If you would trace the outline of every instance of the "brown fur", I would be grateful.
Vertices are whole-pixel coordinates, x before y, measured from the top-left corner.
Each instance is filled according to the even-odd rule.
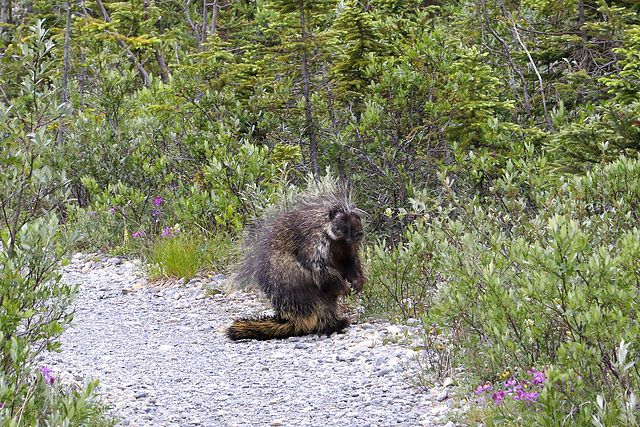
[[[338,304],[338,297],[362,290],[365,279],[358,254],[358,247],[363,235],[361,220],[353,204],[347,197],[330,194],[304,200],[261,221],[249,239],[249,246],[236,279],[242,283],[254,283],[264,292],[276,311],[274,316],[238,319],[227,329],[227,335],[231,340],[248,339],[264,340],[316,333],[329,335],[334,332],[340,332],[350,324],[349,319],[342,316]]]

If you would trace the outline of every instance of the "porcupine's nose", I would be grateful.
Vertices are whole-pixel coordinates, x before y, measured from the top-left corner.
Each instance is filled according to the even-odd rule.
[[[353,241],[359,241],[363,238],[364,234],[362,230],[356,230],[358,231],[350,230],[349,234],[349,238]]]

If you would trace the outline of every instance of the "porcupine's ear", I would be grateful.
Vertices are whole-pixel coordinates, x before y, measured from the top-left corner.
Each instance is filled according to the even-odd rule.
[[[341,207],[339,205],[335,205],[331,207],[329,211],[329,219],[330,221],[334,219],[337,215],[343,211]]]

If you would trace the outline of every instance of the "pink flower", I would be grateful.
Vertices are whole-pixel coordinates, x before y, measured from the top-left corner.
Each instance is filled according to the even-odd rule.
[[[47,367],[41,367],[39,368],[42,374],[42,376],[46,384],[51,385],[54,383],[55,379],[53,375],[53,371]]]
[[[502,390],[500,391],[492,394],[492,398],[495,402],[497,404],[501,403],[501,402],[505,395],[506,394],[504,390]]]
[[[479,385],[476,391],[475,390],[475,394],[479,394],[486,391],[490,391],[492,388],[490,383],[486,383],[483,385]]]

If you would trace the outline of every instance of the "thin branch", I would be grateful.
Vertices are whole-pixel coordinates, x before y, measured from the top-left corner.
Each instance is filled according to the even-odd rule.
[[[512,16],[513,15],[509,14],[509,18],[512,25],[514,34],[518,42],[521,46],[525,52],[534,71],[538,79],[545,116],[545,120],[549,129],[552,133],[556,133],[552,122],[549,116],[547,107],[543,81],[541,76],[533,59],[527,47],[522,41]],[[501,6],[504,8],[504,5]],[[503,9],[503,11],[507,11]]]

